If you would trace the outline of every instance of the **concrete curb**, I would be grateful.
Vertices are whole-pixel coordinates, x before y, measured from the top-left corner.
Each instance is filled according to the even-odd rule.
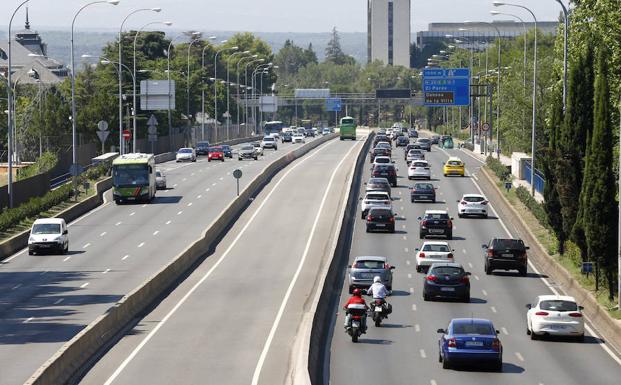
[[[335,134],[325,136],[285,154],[271,164],[250,183],[221,213],[204,231],[202,237],[189,246],[169,263],[114,305],[66,343],[27,380],[24,384],[51,385],[65,384],[77,378],[103,349],[114,343],[126,326],[142,315],[166,293],[175,286],[184,275],[206,256],[206,252],[213,249],[232,224],[276,174],[290,163],[324,143],[338,136]]]
[[[496,184],[494,178],[485,167],[481,167],[482,174],[488,183],[493,187],[495,194],[501,198],[500,202],[504,211],[509,211],[518,220],[511,222],[522,235],[523,239],[531,246],[530,258],[535,261],[540,273],[546,275],[566,293],[574,297],[584,308],[584,313],[590,323],[605,341],[607,345],[619,354],[621,350],[621,322],[611,317],[603,307],[599,305],[592,293],[582,287],[561,264],[548,254],[546,248],[539,241],[529,227],[525,224],[517,211],[510,203]]]

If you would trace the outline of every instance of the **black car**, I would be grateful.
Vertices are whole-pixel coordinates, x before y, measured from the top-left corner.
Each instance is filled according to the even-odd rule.
[[[448,211],[438,210],[426,210],[424,217],[418,217],[419,222],[419,235],[421,239],[425,239],[429,236],[445,236],[448,240],[452,239],[453,226],[452,223],[453,218],[449,217]]]
[[[416,130],[412,129],[411,128],[408,132],[408,136],[411,138],[418,138],[418,132]]]
[[[408,137],[401,135],[403,136],[398,136],[396,140],[396,145],[397,147],[402,146],[406,146],[409,144],[409,140]]]
[[[288,142],[292,142],[292,136],[291,132],[285,132],[281,134],[281,142],[283,143]]]
[[[372,178],[386,178],[389,182],[392,187],[397,187],[397,175],[395,166],[392,164],[378,164],[373,167],[371,174]]]
[[[374,148],[370,153],[370,163],[374,162],[376,156],[386,156],[391,157],[391,150],[386,148]]]
[[[439,144],[440,136],[438,135],[433,135],[431,139],[431,143],[434,144]]]
[[[231,160],[233,156],[232,154],[232,150],[230,146],[228,145],[221,145],[220,147],[222,148],[225,158],[231,158]]]
[[[366,223],[366,232],[370,232],[373,230],[385,230],[393,234],[395,230],[395,216],[391,209],[383,208],[371,208],[367,214]]]
[[[304,136],[309,137],[315,137],[315,133],[313,129],[311,128],[305,128],[304,132]]]
[[[411,202],[413,203],[417,201],[430,201],[435,204],[436,200],[436,191],[434,186],[430,183],[420,182],[422,183],[415,183],[410,192],[411,198]]]
[[[527,276],[527,250],[529,249],[521,239],[510,239],[494,238],[487,244],[482,246],[485,250],[485,271],[489,276],[495,269],[506,270],[518,270],[521,276]]]
[[[470,273],[465,271],[461,265],[457,263],[435,263],[430,266],[424,281],[423,300],[428,301],[438,297],[459,299],[465,302],[470,302],[470,283],[469,279]]]
[[[374,147],[380,142],[386,142],[391,143],[391,139],[388,136],[384,135],[379,135],[379,134],[375,136],[373,140],[373,144],[372,147]]]
[[[196,148],[196,155],[208,155],[209,151],[210,143],[207,141],[201,141],[197,143]]]
[[[366,184],[366,192],[375,191],[381,191],[386,192],[390,197],[391,195],[391,187],[389,182],[388,179],[384,178],[370,178],[368,182]]]

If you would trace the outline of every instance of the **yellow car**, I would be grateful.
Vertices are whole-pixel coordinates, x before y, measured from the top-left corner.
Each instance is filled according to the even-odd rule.
[[[459,175],[464,177],[465,173],[465,164],[460,158],[456,157],[450,157],[444,165],[443,168],[443,173],[445,177],[451,175]]]

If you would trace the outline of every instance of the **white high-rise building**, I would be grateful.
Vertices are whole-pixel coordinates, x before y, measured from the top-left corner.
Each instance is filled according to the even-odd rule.
[[[411,0],[368,0],[368,62],[379,60],[386,64],[393,65],[399,65],[409,67],[410,63],[410,44],[411,28],[410,24],[411,16]]]

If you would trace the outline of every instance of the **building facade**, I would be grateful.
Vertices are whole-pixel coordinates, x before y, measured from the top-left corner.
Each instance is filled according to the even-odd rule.
[[[367,54],[369,63],[378,60],[389,65],[398,65],[409,67],[410,63],[410,43],[411,29],[410,25],[411,13],[411,0],[368,0],[368,36],[367,38],[368,50]]]

